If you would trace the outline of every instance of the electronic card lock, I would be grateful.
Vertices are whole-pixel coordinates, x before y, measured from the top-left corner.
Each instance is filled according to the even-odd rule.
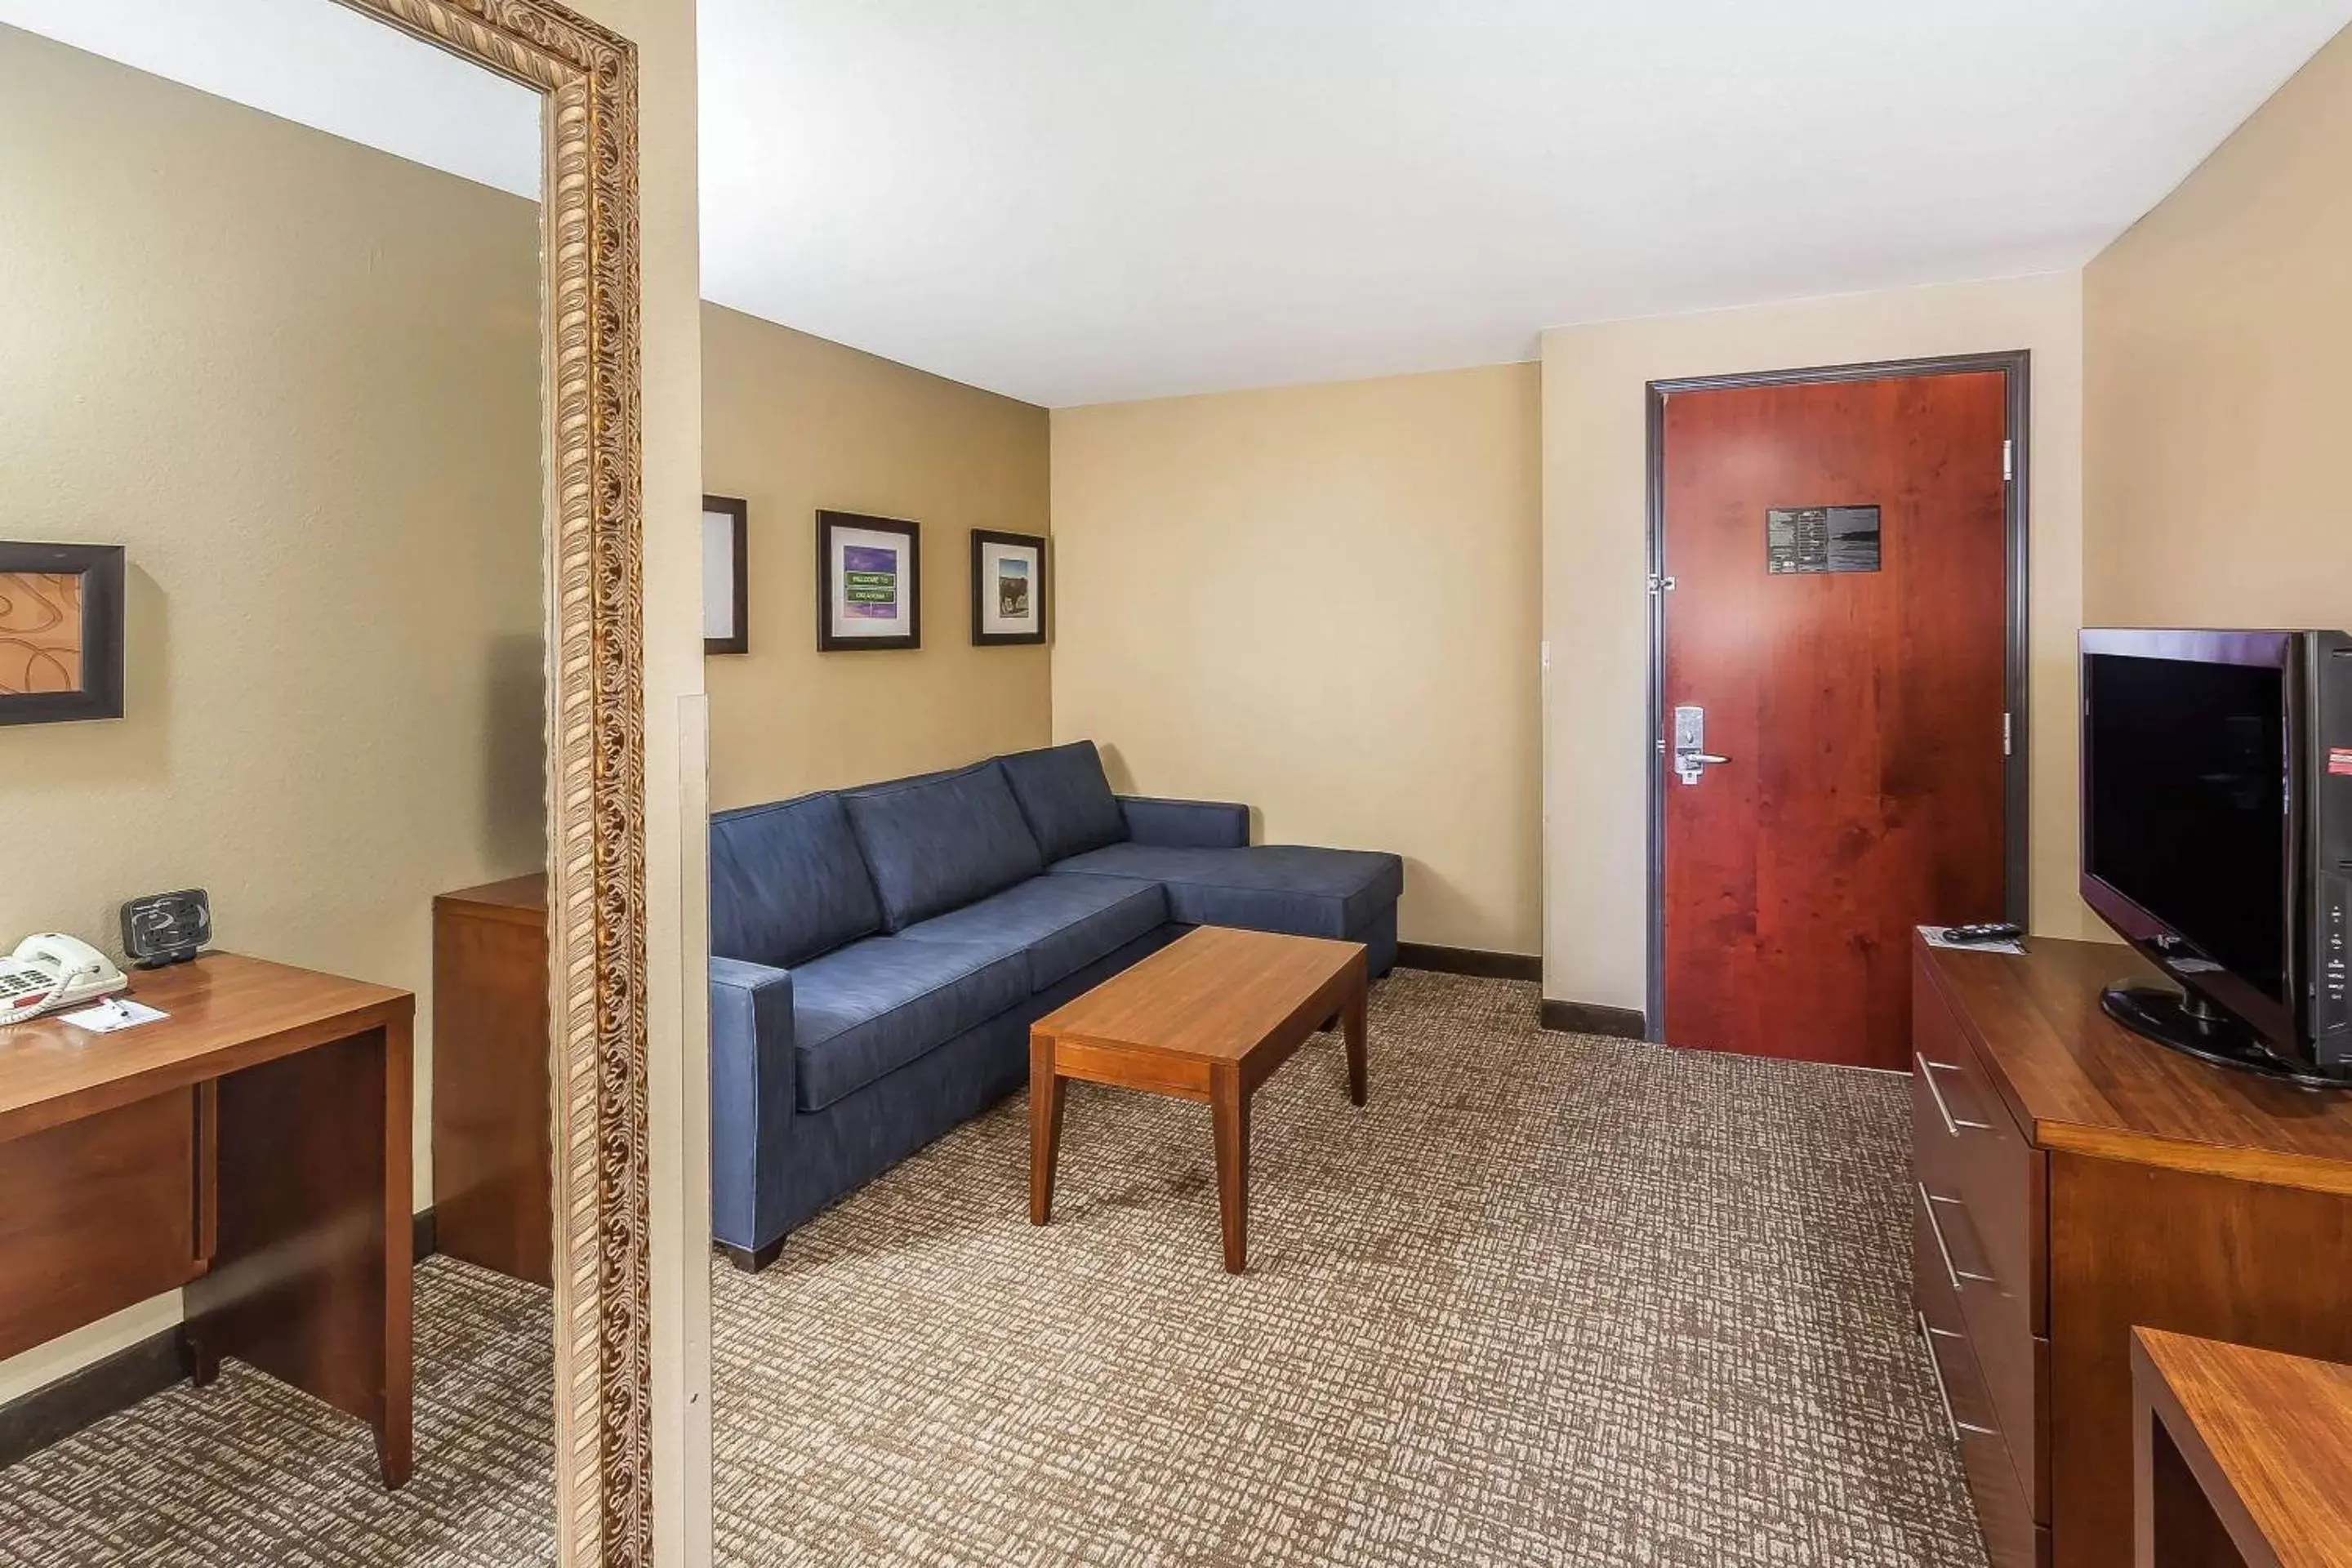
[[[1685,786],[1696,785],[1699,783],[1706,767],[1728,763],[1728,757],[1708,753],[1705,749],[1705,713],[1702,706],[1679,704],[1674,710],[1673,765],[1676,775]]]

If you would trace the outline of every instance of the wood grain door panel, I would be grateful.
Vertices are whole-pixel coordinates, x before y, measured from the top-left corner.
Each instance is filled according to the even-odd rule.
[[[1910,930],[1918,923],[2000,918],[2005,895],[2002,723],[2006,670],[2006,374],[1998,371],[1675,393],[1664,402],[1662,460],[1665,567],[1677,584],[1667,597],[1663,696],[1669,748],[1675,705],[1705,708],[1707,750],[1731,759],[1685,787],[1664,753],[1664,1036],[1673,1044],[1900,1069],[1909,1066]],[[1767,569],[1767,512],[1772,509],[1875,505],[1881,511],[1879,570],[1776,575]]]

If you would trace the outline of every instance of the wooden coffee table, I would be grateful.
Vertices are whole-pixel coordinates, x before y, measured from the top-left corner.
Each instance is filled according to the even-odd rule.
[[[1360,943],[1202,926],[1031,1026],[1031,1223],[1045,1226],[1050,1214],[1067,1079],[1075,1079],[1205,1102],[1212,1111],[1225,1268],[1238,1274],[1244,1268],[1250,1101],[1256,1089],[1311,1035],[1337,1015],[1344,1031],[1351,1102],[1361,1107],[1367,1100],[1367,950]]]

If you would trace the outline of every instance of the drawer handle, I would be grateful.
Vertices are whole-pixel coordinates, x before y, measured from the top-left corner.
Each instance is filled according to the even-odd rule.
[[[1998,1436],[1999,1433],[1993,1428],[1959,1421],[1955,1415],[1945,1383],[1940,1360],[1933,1341],[1941,1332],[1943,1337],[1957,1338],[1960,1337],[1935,1330],[1921,1313],[1917,1318],[1931,1370],[1931,1378],[1938,1402],[1956,1447],[1959,1445],[1963,1434],[1979,1436]]]
[[[1991,1275],[1957,1269],[1936,1211],[1936,1205],[1940,1203],[1964,1207],[1958,1199],[1936,1197],[1920,1184],[1916,1187],[1924,1205],[1930,1232],[1956,1297],[1960,1293],[1963,1280],[1995,1284],[1999,1283]]]
[[[1948,1107],[1934,1075],[1937,1070],[1956,1072],[1959,1069],[1956,1064],[1928,1062],[1923,1055],[1915,1051],[1915,1061],[1949,1136],[1957,1139],[1962,1130],[1990,1131],[1990,1125],[1985,1122],[1955,1118]]]

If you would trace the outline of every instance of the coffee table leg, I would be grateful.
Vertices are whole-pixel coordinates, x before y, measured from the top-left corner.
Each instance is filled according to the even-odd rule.
[[[1366,1105],[1368,1097],[1368,992],[1363,972],[1360,967],[1350,995],[1343,1005],[1341,1014],[1348,1068],[1350,1101],[1357,1106]]]
[[[1223,1067],[1213,1075],[1211,1101],[1224,1264],[1228,1273],[1243,1273],[1245,1266],[1250,1098],[1234,1068]]]
[[[1031,1220],[1037,1226],[1049,1223],[1067,1081],[1055,1071],[1050,1040],[1033,1039],[1031,1046],[1031,1119],[1032,1122]]]

